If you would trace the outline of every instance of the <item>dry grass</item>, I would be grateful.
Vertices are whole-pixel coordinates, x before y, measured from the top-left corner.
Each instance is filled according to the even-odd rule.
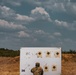
[[[76,75],[76,54],[63,54],[62,57],[62,75]]]
[[[20,61],[19,63],[19,57],[0,57],[0,75],[20,75],[19,72],[19,67],[20,69],[19,65]],[[62,75],[76,75],[76,54],[62,54]]]
[[[0,57],[0,75],[19,75],[19,57]]]

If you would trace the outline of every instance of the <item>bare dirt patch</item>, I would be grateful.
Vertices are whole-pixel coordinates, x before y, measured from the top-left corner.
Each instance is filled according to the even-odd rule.
[[[16,57],[0,57],[0,75],[20,75],[19,71],[20,67],[19,64],[20,66],[20,61],[19,63],[20,59],[20,57],[18,56]],[[62,75],[76,75],[76,54],[62,54]]]

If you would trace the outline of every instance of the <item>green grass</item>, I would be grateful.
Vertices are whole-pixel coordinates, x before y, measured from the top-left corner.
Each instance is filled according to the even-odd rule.
[[[12,50],[1,48],[0,49],[0,57],[12,57],[19,56],[20,55],[20,51],[18,50]]]

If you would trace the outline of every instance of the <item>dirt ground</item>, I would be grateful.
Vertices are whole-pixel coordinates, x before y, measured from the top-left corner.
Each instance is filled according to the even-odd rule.
[[[19,71],[20,67],[19,68],[20,61],[19,63],[20,57],[18,56],[16,57],[0,57],[0,75],[20,75]],[[76,54],[62,54],[62,75],[76,75]]]
[[[62,75],[76,75],[76,54],[63,54],[62,57]]]

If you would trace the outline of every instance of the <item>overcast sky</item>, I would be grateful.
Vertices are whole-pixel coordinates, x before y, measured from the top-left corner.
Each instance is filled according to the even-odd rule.
[[[64,50],[67,50],[72,49],[76,50],[76,0],[0,0],[0,48],[16,49],[15,50],[22,48],[20,47],[61,47],[63,51]]]

